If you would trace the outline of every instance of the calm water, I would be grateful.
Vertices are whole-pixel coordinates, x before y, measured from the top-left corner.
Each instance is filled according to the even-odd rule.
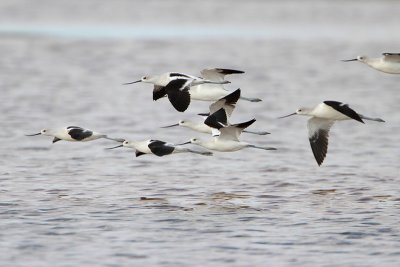
[[[399,26],[400,3],[393,1],[338,1],[334,3],[307,1],[296,7],[296,1],[194,1],[183,5],[178,1],[87,1],[60,1],[56,7],[52,1],[40,1],[38,7],[31,1],[3,1],[0,5],[0,77],[2,130],[0,136],[0,266],[168,266],[316,266],[400,266],[399,193],[400,153],[399,76],[379,73],[359,63],[343,63],[339,61],[361,54],[377,56],[382,52],[399,52],[400,36],[391,32]],[[247,74],[230,77],[229,89],[242,88],[243,95],[263,98],[261,103],[239,102],[232,119],[236,123],[256,117],[257,121],[251,129],[271,131],[269,136],[242,135],[242,139],[257,144],[277,147],[279,151],[245,150],[233,153],[217,153],[212,157],[180,154],[161,158],[149,156],[135,157],[130,149],[103,150],[116,144],[106,140],[83,143],[52,142],[50,137],[24,137],[45,127],[78,125],[114,136],[135,140],[158,139],[179,143],[194,137],[208,137],[182,128],[160,129],[181,119],[196,119],[196,113],[206,111],[209,103],[195,101],[183,115],[175,111],[166,99],[153,103],[149,84],[120,85],[145,75],[173,70],[196,74],[204,67],[226,67],[244,70]],[[360,113],[385,119],[385,124],[370,122],[363,125],[354,121],[340,122],[332,128],[328,155],[322,167],[317,166],[307,140],[306,117],[295,117],[279,120],[275,118],[291,113],[300,106],[311,106],[325,100],[347,101]]]

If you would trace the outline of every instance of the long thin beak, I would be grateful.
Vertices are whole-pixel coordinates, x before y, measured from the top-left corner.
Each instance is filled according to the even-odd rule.
[[[119,145],[114,147],[109,148],[105,148],[110,150],[111,149],[120,148],[118,147],[123,147],[123,145]]]
[[[29,134],[25,136],[34,136],[41,135],[40,131],[39,133],[33,134]]]
[[[167,128],[172,127],[179,126],[179,124],[172,124],[174,125],[163,126],[160,128]]]
[[[293,113],[285,116],[279,117],[277,118],[279,119],[284,118],[294,115],[298,114],[297,113]]]
[[[176,146],[188,144],[192,143],[189,141],[184,143],[178,144],[176,144]]]
[[[123,85],[127,85],[137,83],[142,81],[140,80],[135,81],[126,83],[123,83]]]
[[[357,61],[358,60],[356,57],[355,59],[341,60],[342,62],[346,62]]]

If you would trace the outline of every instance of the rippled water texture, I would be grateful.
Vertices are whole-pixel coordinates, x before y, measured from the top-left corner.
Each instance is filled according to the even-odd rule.
[[[395,1],[241,1],[27,1],[3,0],[0,4],[0,87],[1,92],[0,173],[0,266],[336,266],[400,266],[399,202],[400,118],[399,76],[380,73],[358,62],[344,63],[339,61],[362,54],[378,56],[383,52],[399,52],[400,3]],[[24,137],[46,127],[78,125],[114,136],[133,140],[158,139],[176,143],[184,142],[193,137],[208,137],[182,128],[161,129],[160,126],[176,123],[180,119],[196,119],[196,113],[207,110],[207,102],[194,102],[186,113],[177,113],[166,99],[152,102],[151,86],[147,84],[120,85],[145,75],[173,71],[196,74],[204,67],[224,67],[245,70],[246,74],[229,77],[229,89],[241,88],[243,95],[263,98],[261,103],[239,102],[231,121],[240,122],[254,117],[258,120],[250,129],[271,131],[269,136],[242,135],[242,140],[256,144],[277,147],[278,151],[248,150],[231,153],[217,153],[212,157],[180,154],[161,158],[150,156],[135,158],[132,149],[103,150],[116,144],[106,139],[83,143],[51,142],[51,137]],[[292,112],[301,106],[312,106],[324,100],[345,101],[362,114],[385,119],[387,123],[344,121],[332,128],[328,155],[322,167],[317,166],[308,143],[305,117],[276,118]]]

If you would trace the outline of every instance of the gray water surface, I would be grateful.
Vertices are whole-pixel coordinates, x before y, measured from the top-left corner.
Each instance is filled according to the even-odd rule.
[[[400,266],[399,196],[400,151],[399,76],[380,73],[360,63],[344,63],[339,61],[361,54],[378,56],[383,52],[399,52],[400,36],[391,32],[399,26],[399,3],[395,1],[301,1],[223,1],[114,1],[59,1],[57,6],[51,1],[3,1],[0,5],[0,77],[2,130],[0,136],[0,266],[373,266]],[[181,119],[200,119],[194,114],[208,110],[208,102],[193,102],[186,113],[177,113],[166,99],[152,102],[152,86],[147,84],[120,85],[148,74],[176,71],[194,74],[207,67],[223,67],[244,70],[246,74],[229,77],[229,90],[241,87],[243,95],[263,98],[261,103],[239,102],[232,118],[233,123],[257,118],[250,130],[266,130],[273,134],[266,136],[242,135],[242,140],[260,145],[277,147],[278,151],[247,150],[231,153],[215,153],[213,157],[179,154],[161,158],[147,155],[135,158],[132,149],[103,150],[116,144],[108,140],[99,140],[87,143],[51,142],[51,137],[24,137],[46,127],[77,125],[118,137],[134,140],[158,139],[176,143],[184,142],[195,136],[205,138],[209,136],[180,128],[160,129]],[[346,121],[338,123],[332,128],[328,155],[321,167],[316,166],[307,138],[307,118],[298,116],[280,120],[276,118],[291,113],[301,106],[312,106],[324,100],[345,101],[362,114],[385,119],[387,123]],[[147,36],[139,34],[109,34],[114,26],[118,33],[122,25],[150,31]],[[11,25],[27,25],[21,30],[13,30]],[[38,31],[44,25],[53,31]],[[262,33],[263,28],[276,34]],[[237,29],[227,33],[223,29]]]

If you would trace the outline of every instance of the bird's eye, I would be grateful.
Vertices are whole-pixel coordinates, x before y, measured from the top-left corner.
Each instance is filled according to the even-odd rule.
[[[145,76],[141,79],[146,80],[148,78]]]
[[[43,132],[46,132],[46,130],[43,130]]]
[[[298,108],[298,112],[301,112],[303,110],[299,109]]]
[[[181,120],[183,121],[180,121],[181,124],[185,123],[185,121]]]
[[[197,141],[197,139],[193,139],[192,141]]]

